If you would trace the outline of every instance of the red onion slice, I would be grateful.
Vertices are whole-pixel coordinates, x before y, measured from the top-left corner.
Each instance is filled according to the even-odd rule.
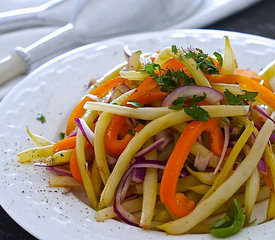
[[[228,147],[230,135],[229,130],[229,126],[225,123],[223,123],[224,127],[224,143],[222,153],[219,161],[214,171],[214,175],[218,172],[223,161],[226,153],[226,151]]]
[[[146,173],[146,169],[144,168],[135,168],[134,167],[133,172],[131,179],[131,182],[136,183],[137,183],[137,184],[142,182],[143,181],[144,181]]]
[[[131,50],[130,50],[128,45],[127,45],[125,46],[124,47],[124,55],[126,60],[128,61],[132,54]]]
[[[163,107],[171,106],[172,104],[177,98],[182,97],[193,97],[194,95],[199,96],[203,96],[205,92],[206,96],[206,100],[210,103],[213,104],[218,102],[224,98],[223,94],[222,94],[216,90],[210,87],[204,86],[191,85],[187,85],[178,88],[171,92],[164,100],[162,104]]]
[[[261,173],[261,174],[266,175],[267,175],[267,171],[266,166],[264,159],[265,158],[261,158],[258,164],[258,168]]]
[[[211,152],[209,153],[204,156],[202,154],[198,153],[195,158],[194,163],[194,168],[195,166],[198,170],[199,171],[205,171],[208,165],[209,161],[213,158],[214,154]]]
[[[132,164],[127,170],[124,174],[120,182],[116,191],[116,194],[113,209],[114,207],[114,211],[120,219],[124,222],[129,224],[133,226],[139,227],[139,218],[128,212],[124,209],[121,203],[124,201],[130,183],[132,171],[136,168],[140,169],[141,168],[145,169],[146,168],[151,168],[164,169],[166,165],[166,163],[161,161],[155,160],[138,160]],[[184,176],[190,175],[188,171],[184,168],[183,168],[180,175],[182,177],[186,177]]]
[[[275,121],[271,118],[267,112],[258,106],[254,106],[254,110],[259,113],[259,114],[265,118],[267,118],[273,122],[275,125]]]
[[[135,158],[139,157],[143,157],[152,151],[156,149],[164,143],[164,138],[159,139],[158,141],[156,141],[147,147],[141,150],[134,155]]]
[[[39,167],[44,167],[48,170],[50,170],[54,172],[59,174],[68,176],[72,177],[72,173],[69,171],[55,167],[55,166],[59,166],[57,165],[50,165],[39,163],[35,163],[34,166]]]
[[[94,134],[87,124],[85,120],[80,118],[75,118],[75,120],[78,126],[85,138],[89,143],[90,145],[94,146]]]
[[[158,150],[161,151],[174,139],[174,135],[172,134],[170,130],[166,129],[160,132],[155,135],[155,140],[157,141],[163,138],[164,140],[163,145],[162,143],[159,147],[158,145]]]

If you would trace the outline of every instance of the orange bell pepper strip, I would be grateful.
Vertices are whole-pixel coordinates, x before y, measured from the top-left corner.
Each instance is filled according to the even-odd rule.
[[[160,91],[150,92],[136,99],[139,103],[144,104],[149,104],[154,102],[158,100],[163,100],[168,94],[168,92],[164,92],[159,90]]]
[[[133,137],[131,134],[127,133],[123,138],[119,139],[119,135],[121,131],[123,126],[125,126],[124,124],[127,119],[127,117],[119,116],[120,115],[115,115],[110,123],[106,129],[105,135],[104,138],[106,148],[110,154],[117,156],[121,154],[128,144]],[[143,124],[139,124],[134,130],[133,128],[133,132],[137,131],[138,132],[143,128]]]
[[[53,152],[55,153],[62,150],[66,150],[74,148],[76,144],[76,136],[71,137],[65,138],[55,144],[54,145],[52,149]]]
[[[135,91],[122,103],[122,105],[126,105],[128,101],[135,100],[136,100],[140,97],[146,94],[157,87],[158,85],[158,84],[153,78],[149,77],[147,77]]]
[[[255,80],[260,83],[263,79],[260,75],[259,77],[259,74],[251,70],[239,69],[237,69],[235,73],[237,75],[246,76],[244,77],[253,78],[251,79]]]
[[[263,86],[256,81],[250,78],[244,76],[238,75],[214,75],[216,76],[212,76],[210,80],[211,82],[220,83],[236,84],[237,83],[243,88],[249,91],[259,92],[258,93],[258,97],[262,99],[265,103],[273,108],[275,108],[275,96],[273,92],[269,89],[264,86]]]
[[[69,163],[70,167],[70,171],[71,171],[73,177],[78,183],[83,184],[83,182],[80,171],[79,170],[77,159],[76,148],[74,148],[74,149],[71,156]]]
[[[94,89],[89,93],[100,98],[106,95],[111,89],[120,84],[127,84],[129,80],[125,78],[121,77],[116,77],[104,83],[98,87]],[[77,118],[82,117],[86,111],[83,107],[87,101],[95,101],[87,96],[81,100],[79,104],[75,107],[70,116],[67,125],[66,134],[68,135],[73,131],[75,127],[74,123],[74,119]]]
[[[107,127],[105,133],[104,139],[106,148],[108,152],[112,155],[117,155],[121,154],[128,144],[133,137],[131,134],[126,134],[123,138],[119,139],[119,135],[122,130],[123,127],[125,127],[125,123],[127,119],[127,117],[116,115],[114,115],[111,121]],[[127,102],[132,100],[136,100],[146,95],[158,86],[157,82],[150,77],[149,77],[121,104],[123,105],[127,105]],[[133,129],[135,131],[140,131],[143,126],[144,125],[138,125],[137,128]],[[165,96],[161,95],[157,96],[162,98]],[[149,96],[148,98],[145,98],[145,100],[150,100]],[[148,102],[144,102],[143,104],[147,103]]]
[[[188,70],[182,63],[181,61],[173,57],[173,58],[168,59],[168,60],[161,65],[161,69],[163,70],[162,73],[165,74],[169,68],[170,70],[173,69],[175,71],[181,70],[185,72],[185,73],[189,78],[193,76],[191,74]],[[159,71],[160,70],[156,69],[155,73],[159,74]]]
[[[76,148],[74,148],[69,162],[70,170],[74,179],[78,182],[78,183],[83,184],[82,176],[81,175],[78,165],[77,157]],[[94,157],[94,150],[92,146],[86,141],[85,146],[85,154],[86,160],[87,162],[91,162]]]
[[[205,131],[209,133],[210,139],[210,147],[212,151],[216,154],[220,156],[222,152],[224,140],[223,135],[217,121],[213,119],[209,119],[207,122],[197,121],[193,121],[187,125],[185,130],[180,137],[167,163],[162,177],[160,189],[160,198],[163,203],[169,208],[172,213],[179,217],[182,217],[190,213],[195,207],[195,202],[191,200],[187,199],[183,193],[176,193],[176,189],[178,178],[188,155],[192,146],[202,132]]]

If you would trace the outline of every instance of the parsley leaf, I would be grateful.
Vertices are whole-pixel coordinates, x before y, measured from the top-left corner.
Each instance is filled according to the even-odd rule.
[[[140,108],[144,106],[136,100],[131,100],[127,102],[126,105],[130,105],[136,108]]]
[[[215,52],[213,53],[219,63],[220,66],[224,65],[223,64],[223,58],[221,54],[217,52]]]
[[[232,93],[227,89],[226,89],[224,93],[225,96],[227,100],[229,105],[244,105],[243,101],[249,101],[253,102],[256,100],[254,99],[258,94],[258,92],[251,92],[243,90],[244,94],[239,94],[235,95]]]
[[[198,106],[194,107],[192,107],[184,109],[185,113],[187,114],[196,120],[201,121],[208,121],[210,117],[209,113],[205,110],[202,108]]]
[[[42,114],[44,113],[38,113],[36,117],[36,119],[42,123],[45,123],[46,121],[46,119],[44,115]]]
[[[224,93],[225,96],[227,100],[229,105],[243,105],[243,103],[240,98],[236,95],[235,95],[232,93],[227,89],[226,89]]]
[[[163,75],[163,71],[161,68],[159,64],[152,63],[147,63],[144,70],[143,71],[147,72],[161,87],[161,91],[167,92],[172,91],[182,85],[195,85],[195,81],[193,78],[189,78],[184,72],[180,70],[176,71],[173,69],[168,69]],[[159,71],[159,74],[155,73],[156,69],[160,70]]]
[[[135,130],[131,129],[130,129],[126,132],[132,136],[134,136],[136,132]]]
[[[203,96],[198,96],[194,95],[190,103],[190,107],[186,108],[184,108],[185,113],[187,114],[196,120],[201,121],[208,121],[208,120],[210,117],[209,113],[207,111],[200,107],[196,105],[199,102],[205,99],[206,99],[206,95],[204,92]],[[172,104],[174,105],[169,107],[169,108],[175,110],[181,110],[184,106],[185,102],[189,99],[182,97],[178,97]]]
[[[178,51],[176,45],[172,45],[171,48],[172,52],[176,54]]]
[[[60,132],[59,135],[59,139],[61,140],[65,138],[65,133],[64,132]]]
[[[242,207],[240,201],[234,198],[230,206],[227,211],[226,215],[222,218],[215,221],[211,224],[210,231],[212,235],[219,238],[223,238],[231,236],[239,232],[242,228],[244,224],[244,215]]]
[[[213,59],[203,52],[201,49],[197,48],[196,49],[197,52],[193,51],[195,50],[188,49],[187,51],[183,50],[185,53],[185,58],[192,58],[196,61],[198,66],[201,70],[207,74],[219,74],[219,70],[215,65]]]
[[[190,107],[185,109],[185,113],[192,117],[196,120],[201,121],[208,121],[210,117],[209,113],[207,111],[200,107],[196,105],[197,103],[206,99],[206,93],[203,93],[203,96],[198,96],[194,95],[190,104]]]
[[[178,97],[173,103],[172,102],[173,106],[170,106],[169,109],[177,110],[181,110],[183,107],[185,103],[188,99],[188,98],[183,97]]]
[[[147,121],[142,119],[136,119],[136,121],[144,125],[145,125]]]

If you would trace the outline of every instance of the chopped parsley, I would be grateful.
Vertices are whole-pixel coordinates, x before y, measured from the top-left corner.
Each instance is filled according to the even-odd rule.
[[[65,133],[64,132],[60,132],[59,135],[60,140],[64,139],[65,137]]]
[[[192,58],[197,62],[198,68],[199,68],[204,72],[207,74],[219,74],[219,70],[217,66],[214,63],[213,59],[210,57],[200,49],[196,47],[196,51],[189,49],[187,51],[183,50],[185,53],[185,58]],[[221,55],[219,55],[219,59],[221,62]]]
[[[45,123],[46,121],[46,119],[44,115],[43,116],[43,112],[42,114],[41,112],[37,114],[36,119],[42,123]]]
[[[142,119],[136,119],[136,121],[144,125],[145,125],[147,121]]]
[[[172,91],[182,85],[195,85],[195,81],[193,78],[189,78],[184,72],[180,70],[176,71],[173,69],[168,69],[164,75],[163,72],[159,64],[151,63],[147,63],[144,70],[143,71],[147,72],[161,87],[161,91],[166,92]],[[159,74],[158,74],[154,71],[159,70]]]
[[[176,54],[178,51],[177,47],[175,46],[177,45],[172,45],[171,48],[172,52]]]
[[[227,100],[229,105],[244,105],[244,101],[248,101],[253,102],[256,100],[254,99],[258,94],[258,92],[251,92],[243,90],[244,94],[239,94],[235,95],[232,93],[227,89],[226,89],[224,93],[225,96]]]
[[[140,108],[144,106],[136,100],[131,100],[126,103],[126,104],[136,108]]]
[[[220,66],[222,67],[223,63],[223,58],[220,53],[216,52],[213,53],[217,60]]]
[[[210,117],[208,112],[202,108],[196,105],[197,103],[206,99],[206,95],[204,92],[203,96],[198,96],[194,95],[190,103],[190,107],[186,108],[184,108],[185,113],[187,114],[196,120],[201,121],[208,121]],[[175,110],[179,110],[183,108],[185,103],[188,99],[183,97],[179,97],[173,102],[173,106],[169,107],[171,109]]]
[[[130,129],[126,132],[132,136],[134,136],[136,132],[136,130]]]

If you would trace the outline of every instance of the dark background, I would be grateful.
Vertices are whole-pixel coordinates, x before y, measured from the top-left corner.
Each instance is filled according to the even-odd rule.
[[[264,0],[259,3],[243,11],[229,17],[214,24],[204,27],[207,29],[213,29],[226,30],[246,33],[258,35],[270,38],[275,39],[275,0]],[[32,240],[36,239],[28,233],[18,225],[6,214],[4,210],[0,206],[0,240]]]

